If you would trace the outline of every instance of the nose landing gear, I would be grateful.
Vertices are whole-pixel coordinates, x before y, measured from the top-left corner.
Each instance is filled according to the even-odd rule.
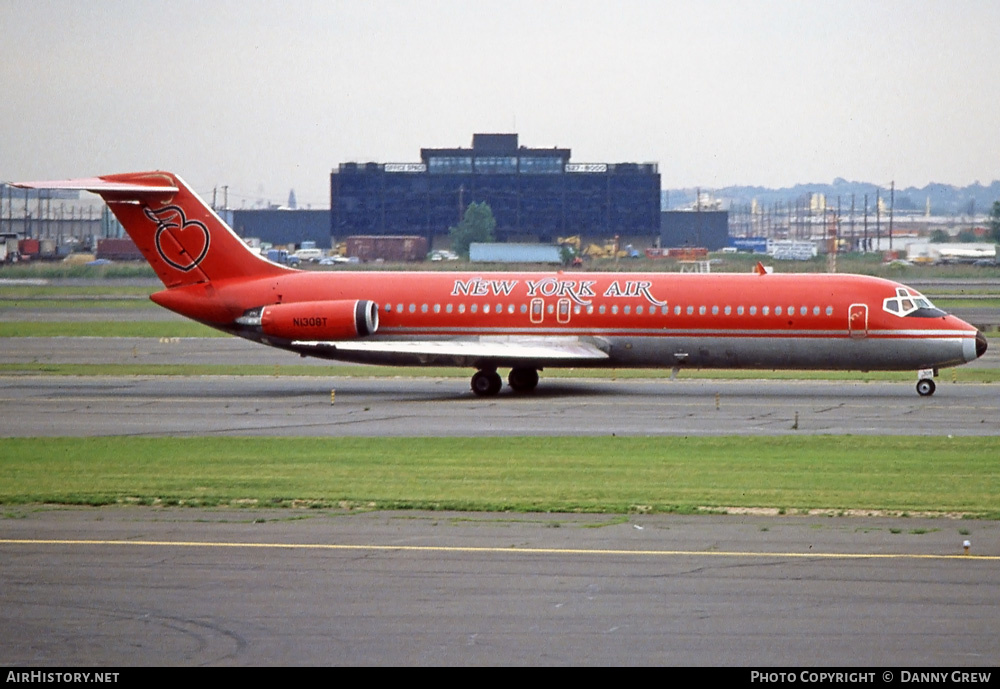
[[[923,369],[918,372],[918,381],[916,385],[916,389],[919,395],[923,397],[928,397],[934,394],[936,387],[933,377],[937,375],[937,369]]]
[[[916,389],[919,395],[926,397],[934,394],[936,386],[932,379],[922,379],[917,382]]]

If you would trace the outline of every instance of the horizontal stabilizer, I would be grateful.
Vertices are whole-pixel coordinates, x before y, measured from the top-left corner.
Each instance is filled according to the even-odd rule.
[[[63,180],[22,182],[15,183],[11,185],[20,188],[74,190],[98,193],[133,194],[139,195],[146,194],[154,194],[175,193],[179,191],[178,187],[167,185],[151,183],[147,184],[106,180],[98,177]]]

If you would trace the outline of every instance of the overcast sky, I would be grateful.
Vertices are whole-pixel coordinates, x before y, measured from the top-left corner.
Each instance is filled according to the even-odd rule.
[[[330,170],[345,161],[415,162],[421,147],[470,146],[473,132],[518,132],[522,146],[571,148],[575,162],[658,162],[663,187],[776,186],[847,179],[902,187],[937,182],[961,185],[1000,178],[1000,3],[994,0],[662,1],[374,1],[0,0],[0,179],[8,181],[70,177],[149,169],[176,171],[205,196],[216,185],[229,185],[231,206],[251,205],[260,197],[282,204],[294,187],[300,205],[327,206]]]

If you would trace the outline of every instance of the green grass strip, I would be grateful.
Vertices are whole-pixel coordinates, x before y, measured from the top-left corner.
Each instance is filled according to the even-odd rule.
[[[229,335],[192,321],[149,321],[128,320],[114,322],[92,321],[70,322],[0,322],[0,337],[151,337],[155,338],[168,337],[230,337]]]
[[[987,308],[1000,309],[1000,298],[986,298],[966,299],[950,297],[952,298],[933,299],[933,302],[935,306],[946,311],[963,308]]]
[[[109,310],[143,310],[156,311],[162,309],[147,299],[115,299],[111,298],[103,299],[45,299],[41,298],[31,299],[6,299],[0,298],[0,308],[7,311],[28,310],[63,309],[75,309],[92,311]],[[114,317],[113,313],[108,317]]]
[[[689,512],[701,508],[746,507],[952,513],[993,518],[1000,516],[1000,438],[813,436],[806,437],[638,438],[593,437],[435,438],[9,438],[0,443],[0,503],[228,505],[567,512]]]
[[[66,298],[95,299],[102,299],[111,297],[125,299],[147,299],[150,294],[163,288],[145,286],[116,284],[113,280],[101,285],[48,285],[0,284],[0,299],[10,299],[27,298],[31,299],[42,298],[62,299]]]

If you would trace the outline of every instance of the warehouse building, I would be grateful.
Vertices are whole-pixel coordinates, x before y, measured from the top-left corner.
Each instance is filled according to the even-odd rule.
[[[730,245],[728,226],[728,211],[704,211],[690,210],[688,211],[663,211],[662,216],[662,231],[660,243],[662,247],[703,247],[715,252]]]
[[[276,246],[300,245],[304,241],[313,241],[316,247],[326,249],[331,248],[330,223],[329,211],[325,210],[252,209],[254,210],[230,210],[222,212],[223,217],[241,238],[254,238]]]
[[[490,206],[497,222],[497,241],[552,242],[563,236],[578,235],[596,238],[620,236],[636,243],[654,244],[660,233],[660,177],[656,163],[573,163],[569,148],[530,148],[519,146],[517,134],[474,134],[471,148],[422,148],[420,163],[342,163],[331,175],[331,232],[338,241],[350,235],[402,234],[423,236],[432,242],[458,223],[469,204],[483,201]]]

